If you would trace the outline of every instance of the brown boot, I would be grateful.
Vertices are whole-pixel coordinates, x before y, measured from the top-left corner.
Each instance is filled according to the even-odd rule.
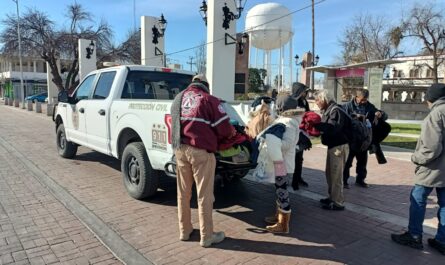
[[[274,215],[265,217],[264,221],[269,224],[276,224],[278,221],[279,207],[277,202],[276,204],[276,210]]]
[[[273,233],[281,233],[288,234],[289,232],[289,224],[290,220],[291,210],[287,211],[286,211],[279,209],[278,217],[278,221],[275,225],[269,226],[266,227],[267,231]]]

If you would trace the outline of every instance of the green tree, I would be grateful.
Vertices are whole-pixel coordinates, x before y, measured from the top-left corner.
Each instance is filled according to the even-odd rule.
[[[249,68],[249,80],[248,78],[249,84],[249,92],[259,92],[261,87],[265,86],[264,85],[264,79],[267,74],[267,72],[265,69]]]

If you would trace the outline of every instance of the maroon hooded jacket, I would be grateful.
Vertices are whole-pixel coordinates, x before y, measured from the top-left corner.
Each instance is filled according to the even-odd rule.
[[[217,152],[218,144],[221,140],[232,137],[236,132],[233,126],[229,123],[230,118],[225,111],[219,99],[209,94],[200,87],[200,84],[192,84],[184,91],[182,98],[181,105],[180,125],[181,123],[181,143],[189,145],[197,148],[206,150],[209,152]]]

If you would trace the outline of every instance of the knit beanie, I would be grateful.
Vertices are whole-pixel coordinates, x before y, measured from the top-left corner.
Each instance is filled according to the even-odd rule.
[[[429,87],[426,92],[425,99],[426,100],[432,103],[433,103],[440,98],[445,97],[445,84],[443,84],[437,83],[439,84],[434,84]]]

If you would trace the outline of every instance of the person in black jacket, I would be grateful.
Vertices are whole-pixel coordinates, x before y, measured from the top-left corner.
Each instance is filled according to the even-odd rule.
[[[373,140],[378,139],[383,130],[378,128],[379,124],[382,125],[387,118],[387,114],[382,111],[377,109],[373,104],[368,101],[369,93],[368,89],[356,89],[356,96],[349,102],[344,105],[343,106],[346,112],[351,116],[356,116],[363,119],[368,119],[371,124],[373,124]],[[343,175],[344,188],[349,188],[348,181],[350,174],[350,170],[354,157],[357,159],[356,169],[356,184],[357,186],[366,188],[370,186],[365,181],[367,174],[368,151],[358,152],[351,151],[348,157]],[[380,163],[386,163],[386,161],[380,148],[378,149],[380,150],[376,155]],[[377,144],[380,147],[378,142],[373,141],[374,149]],[[386,134],[383,138],[387,136]]]
[[[350,136],[346,134],[351,130],[351,120],[347,115],[340,105],[336,103],[332,95],[329,94],[327,90],[320,90],[315,93],[315,102],[322,112],[322,116],[321,123],[315,125],[314,127],[320,131],[322,144],[327,145],[326,175],[329,197],[320,200],[323,209],[332,210],[344,210],[343,181],[343,174],[344,168],[349,151],[348,139]]]
[[[303,108],[306,112],[310,110],[308,101],[306,99],[307,91],[309,88],[304,84],[298,82],[294,82],[292,86],[292,95],[279,95],[276,101],[277,111],[280,112],[285,108],[290,109]],[[292,186],[294,190],[298,190],[300,185],[308,188],[308,183],[303,180],[302,176],[303,160],[303,156],[304,150],[307,150],[311,148],[311,143],[309,138],[300,131],[298,145],[296,152],[295,159],[295,168],[293,173]]]

